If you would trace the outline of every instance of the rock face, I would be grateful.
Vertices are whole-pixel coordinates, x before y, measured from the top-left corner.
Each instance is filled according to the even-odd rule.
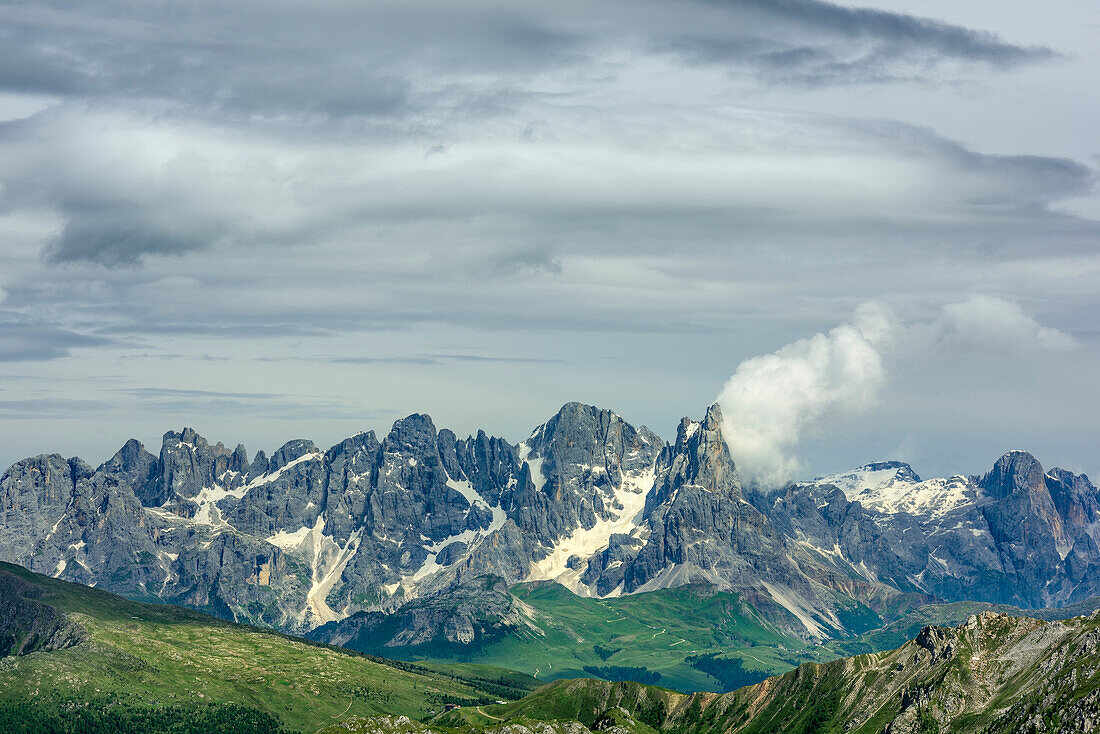
[[[596,732],[611,719],[628,732],[664,731],[688,734],[843,731],[858,734],[917,734],[946,731],[991,734],[1026,732],[1084,732],[1096,731],[1100,688],[1100,617],[1047,622],[984,612],[956,628],[925,627],[917,637],[896,650],[836,660],[825,664],[807,663],[789,672],[725,694],[697,693],[687,695],[635,683],[614,683],[585,679],[556,681],[509,705],[495,708],[492,727],[539,719],[577,719]],[[462,711],[446,713],[429,722],[433,726],[459,726],[467,721]]]
[[[1059,606],[1100,594],[1100,495],[1087,477],[1058,469],[1046,472],[1032,455],[1017,451],[1002,456],[986,476],[920,480],[907,465],[896,462],[872,464],[855,471],[793,485],[775,493],[752,497],[802,557],[870,581],[947,600],[967,599],[1010,604],[1025,608]]]
[[[0,559],[139,599],[181,604],[233,619],[299,632],[362,612],[392,611],[491,574],[506,583],[552,579],[585,596],[609,596],[698,582],[736,591],[773,621],[807,637],[829,637],[852,631],[852,618],[874,614],[869,608],[901,593],[1013,603],[1025,607],[1065,604],[1100,593],[1100,496],[1087,478],[1057,469],[1045,473],[1029,454],[1009,453],[984,477],[921,480],[906,464],[882,461],[843,475],[801,483],[770,494],[745,493],[721,432],[721,415],[713,406],[702,421],[682,420],[673,445],[605,410],[570,402],[517,446],[482,432],[463,439],[418,414],[397,421],[386,436],[359,433],[324,451],[307,440],[291,440],[269,456],[209,442],[190,428],[166,433],[156,456],[133,439],[97,469],[76,458],[46,455],[19,461],[0,477]],[[408,618],[415,637],[443,623],[422,605]],[[476,627],[457,620],[448,634],[458,639]]]
[[[308,636],[312,639],[384,656],[395,648],[406,648],[418,651],[476,647],[486,645],[509,634],[544,635],[543,630],[530,622],[537,614],[536,610],[509,594],[507,585],[498,577],[484,576],[450,589],[410,601],[393,613],[372,611],[356,613],[342,620],[328,623],[310,632]]]
[[[57,650],[73,646],[85,640],[87,635],[83,627],[52,607],[37,600],[43,593],[41,588],[0,567],[0,658],[12,655],[23,655],[35,652]]]

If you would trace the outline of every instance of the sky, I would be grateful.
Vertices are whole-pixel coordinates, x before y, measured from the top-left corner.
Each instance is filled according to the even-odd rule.
[[[892,457],[908,461],[924,476],[981,473],[1008,449],[1030,449],[1043,464],[1098,474],[1100,339],[1100,133],[1100,7],[1093,0],[1009,1],[881,0],[858,6],[809,0],[613,0],[591,3],[279,0],[263,3],[187,0],[56,2],[0,2],[0,465],[48,451],[101,463],[132,435],[157,452],[163,432],[191,425],[212,441],[269,451],[297,436],[325,445],[418,411],[463,435],[480,429],[518,442],[568,400],[597,404],[671,439],[681,415],[699,416],[720,399],[732,452],[746,476],[774,484]]]

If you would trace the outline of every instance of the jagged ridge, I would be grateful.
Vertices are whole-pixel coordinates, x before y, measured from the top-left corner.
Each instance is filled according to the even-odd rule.
[[[222,617],[300,631],[362,611],[393,610],[410,600],[491,573],[508,583],[538,579],[558,580],[580,595],[611,596],[698,582],[736,591],[771,621],[806,637],[841,637],[886,613],[899,597],[985,600],[1034,607],[1068,603],[1100,593],[1100,500],[1088,478],[1057,469],[1045,473],[1028,454],[1008,453],[986,477],[921,481],[906,465],[878,464],[867,472],[895,471],[891,481],[909,504],[902,506],[860,495],[866,487],[837,488],[835,479],[793,485],[776,494],[745,493],[723,438],[717,405],[699,422],[683,419],[673,445],[607,411],[571,402],[518,446],[484,432],[461,440],[423,414],[400,419],[381,441],[373,432],[355,435],[324,451],[305,440],[290,441],[269,457],[210,443],[190,429],[167,433],[156,457],[132,440],[99,468],[53,454],[20,461],[0,477],[0,556],[51,575],[106,587],[137,599],[168,601],[212,612]],[[927,491],[962,499],[949,506],[919,501]]]

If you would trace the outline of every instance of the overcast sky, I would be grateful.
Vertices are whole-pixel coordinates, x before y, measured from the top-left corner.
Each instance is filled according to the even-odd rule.
[[[886,457],[909,460],[922,475],[984,472],[1004,450],[1028,448],[1046,465],[1100,473],[1100,353],[1100,127],[1100,8],[1095,1],[879,0],[863,7],[804,0],[606,0],[602,2],[265,1],[39,2],[0,3],[0,464],[54,450],[99,464],[132,435],[157,452],[163,431],[191,425],[212,440],[270,451],[295,436],[326,446],[360,429],[386,430],[395,418],[422,411],[461,434],[483,429],[518,442],[567,400],[597,403],[671,438],[680,415],[698,416],[721,395],[736,454],[762,478],[815,475]]]

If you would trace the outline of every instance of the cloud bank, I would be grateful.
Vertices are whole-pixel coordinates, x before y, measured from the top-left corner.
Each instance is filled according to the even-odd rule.
[[[321,441],[378,424],[370,417],[425,411],[458,430],[488,427],[518,438],[568,399],[605,405],[660,431],[709,398],[732,364],[819,330],[824,340],[800,369],[858,373],[855,347],[878,354],[888,387],[903,353],[851,312],[855,304],[876,299],[907,315],[919,304],[960,302],[973,291],[1042,306],[1042,325],[1017,312],[1017,356],[1066,345],[1046,324],[1072,334],[1082,347],[1061,353],[1064,375],[1024,375],[1044,387],[1028,411],[1038,434],[1067,444],[1098,429],[1080,429],[1066,417],[1091,415],[1100,256],[1093,166],[1096,59],[1078,42],[1086,11],[1068,7],[1037,22],[1029,5],[983,0],[930,12],[914,1],[857,7],[813,0],[611,0],[599,3],[283,0],[266,2],[0,2],[0,386],[25,375],[0,425],[1,449],[11,461],[73,437],[69,453],[110,455],[133,432],[155,442],[168,424],[186,423],[257,446],[304,434]],[[996,305],[962,314],[909,316],[903,343],[978,343],[1014,316]],[[825,423],[843,401],[859,404],[871,391],[847,390],[837,378],[837,397],[788,407],[788,423]],[[829,332],[849,321],[848,343]],[[106,393],[98,376],[123,389]]]

